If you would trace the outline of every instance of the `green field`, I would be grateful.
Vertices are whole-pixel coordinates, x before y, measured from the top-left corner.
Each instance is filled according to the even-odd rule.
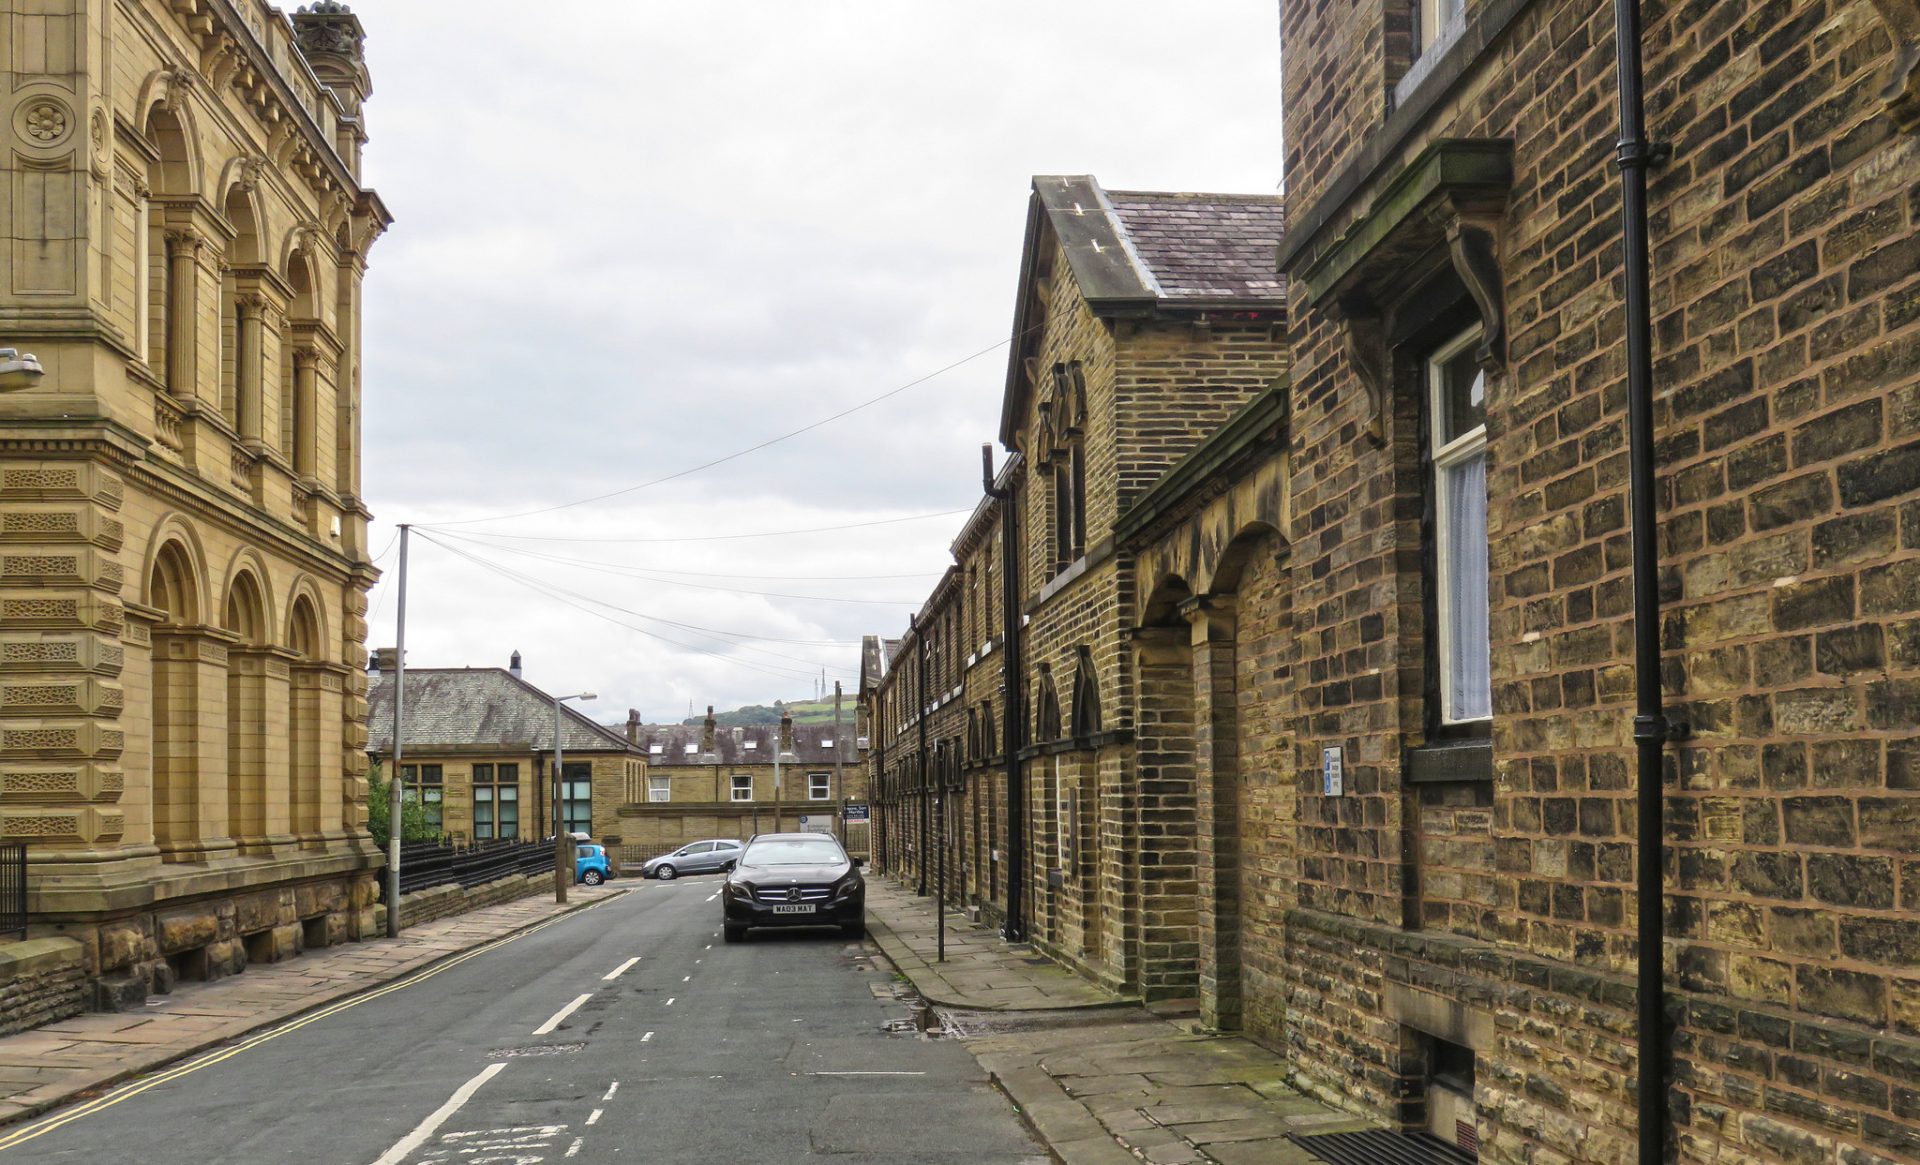
[[[720,727],[763,725],[778,725],[781,711],[773,705],[749,705],[737,709],[715,712],[716,725]],[[784,707],[796,725],[831,725],[834,719],[833,700],[821,701],[798,701],[786,703]],[[851,724],[854,713],[854,700],[851,695],[842,694],[842,722]],[[700,725],[704,720],[703,716],[685,718],[682,723],[689,725]]]

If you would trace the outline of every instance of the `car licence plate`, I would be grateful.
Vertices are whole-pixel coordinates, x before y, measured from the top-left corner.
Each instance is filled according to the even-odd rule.
[[[807,914],[814,913],[816,908],[814,904],[800,904],[796,905],[775,905],[772,909],[774,914]]]

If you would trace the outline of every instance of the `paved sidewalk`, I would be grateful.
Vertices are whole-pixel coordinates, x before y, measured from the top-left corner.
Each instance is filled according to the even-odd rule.
[[[1312,1134],[1375,1127],[1369,1122],[1307,1099],[1285,1083],[1287,1065],[1279,1055],[1241,1036],[1206,1034],[1191,1021],[1162,1020],[1131,1001],[1117,999],[1061,967],[1035,965],[1035,952],[950,916],[946,963],[934,963],[935,918],[931,902],[882,877],[868,881],[869,933],[921,995],[941,1008],[945,1020],[1060,1158],[1069,1165],[1321,1165],[1318,1159],[1284,1138],[1290,1133]]]
[[[182,984],[168,995],[152,997],[143,1009],[119,1013],[89,1013],[0,1039],[0,1125],[33,1116],[93,1091],[358,993],[483,944],[525,930],[551,918],[602,902],[631,888],[618,885],[574,886],[568,906],[557,906],[548,895],[537,895],[429,922],[404,931],[398,939],[343,944],[213,982]]]

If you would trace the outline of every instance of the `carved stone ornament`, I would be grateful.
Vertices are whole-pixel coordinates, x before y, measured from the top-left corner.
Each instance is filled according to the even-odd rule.
[[[1370,440],[1377,446],[1385,443],[1384,420],[1390,388],[1390,364],[1386,342],[1384,321],[1377,307],[1361,296],[1348,296],[1339,301],[1339,309],[1345,323],[1345,355],[1366,396],[1369,410],[1365,431]]]
[[[28,144],[44,147],[56,145],[68,136],[72,121],[69,111],[58,101],[49,97],[31,99],[22,105],[18,118],[20,134]]]
[[[1504,285],[1497,254],[1497,219],[1491,216],[1462,215],[1453,216],[1447,224],[1447,238],[1453,267],[1479,309],[1482,325],[1482,339],[1476,351],[1477,362],[1492,376],[1504,368],[1506,356]]]

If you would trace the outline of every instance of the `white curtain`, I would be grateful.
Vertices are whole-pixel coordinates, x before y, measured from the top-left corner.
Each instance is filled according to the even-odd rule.
[[[1485,450],[1447,467],[1445,530],[1448,552],[1448,572],[1442,584],[1448,588],[1449,627],[1448,638],[1449,721],[1467,721],[1491,717],[1486,455]]]

